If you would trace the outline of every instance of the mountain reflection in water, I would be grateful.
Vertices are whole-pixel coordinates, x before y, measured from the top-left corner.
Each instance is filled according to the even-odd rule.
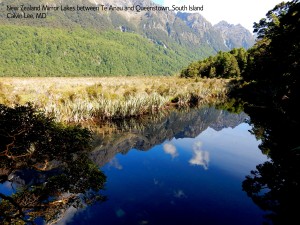
[[[109,122],[93,126],[93,139],[91,147],[86,145],[85,131],[78,128],[63,128],[48,120],[42,116],[34,117],[38,122],[31,120],[34,125],[28,131],[29,136],[21,136],[25,141],[17,142],[17,146],[11,149],[23,157],[9,158],[6,154],[1,154],[0,183],[0,221],[9,224],[13,222],[20,222],[42,224],[138,224],[199,224],[196,218],[202,217],[201,222],[209,224],[261,224],[263,212],[256,207],[241,189],[241,184],[247,174],[258,164],[266,161],[266,157],[262,156],[257,149],[259,142],[247,131],[251,128],[248,124],[249,118],[245,113],[233,114],[225,110],[219,110],[214,107],[204,107],[200,109],[178,110],[152,117]],[[7,137],[17,130],[17,122],[12,129],[9,122],[13,116],[1,115],[1,125],[6,126],[1,132],[1,152],[11,141]],[[22,115],[25,122],[31,114],[25,110]],[[17,152],[21,145],[25,145],[25,152]],[[34,146],[39,150],[26,154]],[[100,204],[96,203],[106,199],[103,195],[107,196],[108,200]],[[100,190],[105,186],[105,190]],[[103,170],[104,174],[99,169]]]
[[[152,148],[156,145],[160,144],[167,140],[183,138],[194,138],[209,127],[210,127],[217,131],[230,127],[233,128],[242,123],[249,120],[249,118],[245,113],[233,114],[224,110],[219,110],[213,107],[206,107],[199,109],[193,109],[182,111],[172,111],[167,115],[163,115],[153,118],[144,118],[139,120],[135,119],[124,121],[116,121],[110,124],[114,129],[116,131],[109,135],[99,135],[95,137],[94,145],[96,146],[89,156],[100,168],[108,162],[118,153],[126,154],[130,149],[136,149],[146,151]],[[172,154],[172,149],[167,145],[166,150]]]
[[[173,224],[198,224],[201,217],[201,223],[208,224],[263,224],[263,213],[242,190],[241,184],[245,177],[257,164],[265,161],[266,157],[261,154],[258,149],[259,142],[248,131],[251,127],[247,124],[249,117],[244,113],[234,114],[211,107],[205,107],[200,109],[192,109],[185,111],[173,111],[165,115],[137,120],[116,121],[111,124],[103,124],[109,131],[110,135],[106,135],[99,130],[99,134],[94,142],[94,148],[89,157],[100,167],[108,177],[105,192],[109,200],[101,204],[96,204],[76,214],[67,224],[97,224],[98,220],[105,224]]]

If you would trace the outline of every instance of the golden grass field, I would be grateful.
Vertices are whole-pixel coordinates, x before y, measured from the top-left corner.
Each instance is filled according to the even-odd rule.
[[[111,119],[140,116],[146,114],[152,114],[158,111],[175,106],[182,107],[186,107],[192,104],[212,103],[217,100],[223,100],[231,87],[230,79],[188,79],[171,76],[146,77],[141,76],[129,77],[123,77],[86,77],[66,78],[62,77],[48,78],[39,78],[35,77],[25,78],[0,78],[0,104],[11,106],[18,104],[22,105],[30,102],[39,109],[43,111],[48,115],[54,116],[57,121],[66,122],[79,122],[95,118],[100,119]]]

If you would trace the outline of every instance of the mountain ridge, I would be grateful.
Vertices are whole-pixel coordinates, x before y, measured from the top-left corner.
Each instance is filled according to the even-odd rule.
[[[120,49],[126,49],[133,47],[133,52],[127,54],[119,53],[113,57],[107,57],[108,54],[116,54],[116,49],[108,49],[106,55],[102,52],[100,47],[96,47],[99,54],[95,53],[92,58],[88,58],[88,62],[79,62],[86,65],[81,71],[74,69],[72,73],[64,73],[70,75],[82,74],[95,75],[118,75],[157,74],[174,74],[184,67],[190,62],[215,54],[219,51],[228,51],[232,48],[241,47],[250,47],[253,43],[244,37],[248,36],[245,34],[236,35],[240,31],[236,27],[234,31],[235,36],[241,37],[242,40],[232,38],[229,30],[225,32],[223,28],[212,26],[204,17],[199,14],[191,13],[175,13],[171,11],[143,11],[139,12],[128,10],[104,10],[87,12],[77,11],[51,11],[47,12],[47,18],[43,19],[10,19],[6,18],[7,9],[6,12],[0,14],[0,29],[7,31],[3,26],[18,26],[20,35],[25,28],[25,33],[31,32],[36,29],[49,28],[62,29],[64,33],[62,39],[76,39],[71,30],[78,30],[87,31],[98,37],[94,40],[102,39],[106,32],[114,31],[115,36],[120,44],[125,46]],[[74,6],[78,5],[105,6],[131,6],[135,5],[146,6],[157,6],[150,0],[44,0],[40,1],[36,0],[7,0],[5,3],[0,1],[0,7],[2,12],[6,5],[14,5],[16,6],[21,4],[34,5],[46,4],[50,6]],[[122,39],[127,40],[131,35],[134,40],[135,35],[139,35],[142,38],[138,39],[141,45],[148,45],[148,51],[153,53],[158,51],[161,57],[153,57],[152,53],[144,52],[149,57],[144,57],[145,60],[150,61],[152,60],[153,66],[158,65],[172,65],[169,70],[151,69],[137,69],[139,58],[133,59],[134,55],[138,56],[136,46],[128,46]],[[41,57],[50,62],[47,64],[53,63],[53,59],[41,54],[42,50],[31,49],[31,53],[27,51],[20,49],[20,53],[27,55],[36,54],[36,58]],[[7,70],[3,67],[9,68],[9,62],[0,62],[0,76],[9,75],[16,75],[13,70],[13,67]],[[25,74],[38,75],[49,75],[49,71],[39,64],[36,70],[32,69]],[[100,65],[105,69],[100,69],[91,63],[95,57],[101,58],[101,62],[111,62]],[[124,72],[119,69],[115,70],[110,67],[119,67],[123,66],[130,67],[128,62],[132,62],[132,68],[127,68]],[[12,41],[17,43],[23,40],[7,40],[7,33],[2,35],[5,44]],[[65,51],[58,52],[57,56],[64,61],[64,54],[71,49],[65,49]],[[83,53],[88,51],[87,47],[79,46],[78,51]],[[75,54],[74,57],[67,62],[62,62],[62,64],[69,63],[73,60],[78,61],[83,59],[76,59]],[[88,40],[81,39],[83,46],[88,46]],[[59,76],[64,75],[62,71],[51,75]],[[53,41],[54,45],[60,45],[57,40]],[[18,72],[22,76],[25,72],[23,70]],[[28,60],[21,60],[22,63],[28,63]],[[10,61],[16,61],[16,57],[13,57]],[[29,30],[26,26],[35,28]],[[38,45],[42,48],[42,43],[38,43]],[[116,60],[121,62],[113,62],[110,60]],[[35,42],[29,45],[36,46]],[[43,41],[36,38],[35,41]],[[248,32],[243,29],[241,32]],[[35,62],[38,59],[31,59]],[[94,68],[92,71],[88,68]],[[42,39],[46,39],[45,35]]]

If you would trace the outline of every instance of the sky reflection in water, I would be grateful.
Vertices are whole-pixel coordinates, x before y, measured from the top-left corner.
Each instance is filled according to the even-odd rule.
[[[252,128],[244,122],[234,128],[224,128],[217,131],[209,127],[194,138],[173,138],[155,146],[145,152],[133,149],[126,154],[118,154],[101,168],[107,176],[106,193],[109,201],[91,206],[75,215],[67,224],[153,224],[157,225],[180,224],[246,224],[253,225],[263,223],[263,213],[242,190],[241,184],[245,177],[257,165],[267,160],[266,156],[263,156],[258,148],[259,142],[247,131]]]

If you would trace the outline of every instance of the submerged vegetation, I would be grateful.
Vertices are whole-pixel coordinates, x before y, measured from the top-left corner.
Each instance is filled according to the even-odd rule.
[[[92,119],[119,119],[129,117],[136,117],[148,114],[153,114],[161,110],[166,110],[172,107],[177,107],[194,106],[203,103],[211,103],[217,100],[221,101],[225,99],[228,92],[232,86],[230,79],[193,79],[189,80],[172,77],[116,77],[114,78],[19,78],[2,78],[0,85],[0,103],[10,106],[32,102],[33,105],[43,111],[48,115],[55,117],[57,121],[76,122]]]

